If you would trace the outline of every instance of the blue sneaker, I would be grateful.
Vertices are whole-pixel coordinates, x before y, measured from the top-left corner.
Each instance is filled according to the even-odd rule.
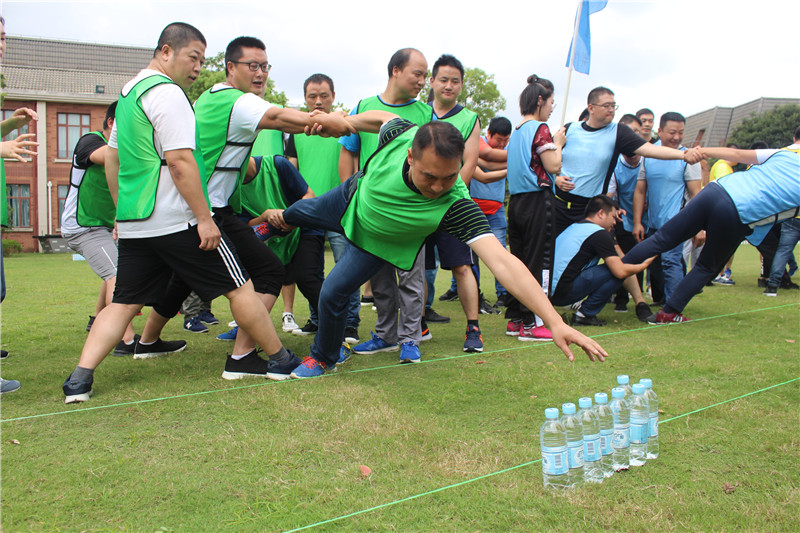
[[[421,353],[417,345],[415,345],[411,340],[402,344],[400,350],[400,363],[417,363],[421,361]]]
[[[482,352],[483,350],[483,344],[481,331],[479,327],[473,325],[469,325],[465,335],[465,342],[462,350],[469,353]]]
[[[238,330],[238,326],[235,326],[230,330],[224,333],[217,335],[216,339],[223,341],[235,341]]]
[[[339,359],[336,364],[339,365],[343,364],[349,360],[353,356],[353,351],[347,342],[343,342],[340,351],[340,355]]]
[[[4,394],[14,392],[20,389],[21,383],[17,380],[6,380],[0,378],[0,394]]]
[[[199,316],[195,316],[184,320],[184,330],[194,333],[207,333],[209,330],[207,326],[200,320]]]
[[[301,360],[288,349],[286,350],[291,354],[291,358],[288,362],[281,364],[273,360],[268,360],[268,364],[266,377],[271,380],[280,381],[285,380],[290,378],[293,371],[301,364]]]
[[[202,310],[197,317],[203,324],[210,325],[216,325],[221,322],[208,310]]]
[[[88,401],[93,392],[92,388],[93,378],[86,382],[71,381],[72,374],[65,380],[62,388],[65,395],[65,402],[66,404],[83,402]]]
[[[360,344],[359,344],[353,348],[353,352],[357,354],[372,354],[380,352],[397,351],[399,346],[396,344],[389,344],[379,337],[373,332],[371,332],[371,339]]]
[[[324,363],[318,361],[311,356],[307,356],[302,362],[302,363],[291,372],[290,377],[297,379],[312,378],[321,376],[325,374],[328,366]]]

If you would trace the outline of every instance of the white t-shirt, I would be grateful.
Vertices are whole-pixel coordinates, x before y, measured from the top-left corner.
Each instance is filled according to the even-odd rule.
[[[253,93],[244,93],[234,104],[228,126],[228,141],[252,144],[257,136],[258,132],[258,126],[263,116],[272,105]],[[230,170],[215,170],[209,178],[208,187],[209,199],[212,207],[228,207],[229,199],[235,188],[239,172]],[[226,145],[223,150],[217,162],[217,167],[240,168],[251,149],[250,146],[240,146]],[[230,86],[224,83],[218,83],[210,91],[220,90]],[[220,124],[220,128],[227,126]]]
[[[154,128],[154,145],[160,158],[165,159],[164,153],[172,150],[185,149],[195,150],[195,118],[191,104],[179,85],[165,83],[149,89],[141,99],[142,108]],[[167,166],[161,167],[154,209],[150,217],[143,220],[118,223],[118,233],[121,238],[145,238],[171,234],[185,230],[197,223],[197,219],[177,189]],[[127,94],[134,85],[145,77],[163,73],[154,70],[144,69],[123,87],[123,94]],[[109,140],[109,147],[118,148],[116,122]]]

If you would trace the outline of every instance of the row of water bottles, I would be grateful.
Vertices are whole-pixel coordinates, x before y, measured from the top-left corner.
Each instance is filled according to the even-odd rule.
[[[607,393],[599,392],[594,395],[594,406],[590,397],[579,398],[578,407],[573,403],[562,403],[562,417],[557,408],[545,409],[545,421],[540,430],[540,437],[544,486],[551,488],[570,488],[585,482],[599,483],[616,472],[626,470],[631,466],[643,466],[647,459],[655,459],[659,455],[658,432],[658,398],[652,387],[652,380],[646,378],[631,387],[628,375],[621,375],[616,378],[618,386],[612,389],[612,398],[609,402]]]

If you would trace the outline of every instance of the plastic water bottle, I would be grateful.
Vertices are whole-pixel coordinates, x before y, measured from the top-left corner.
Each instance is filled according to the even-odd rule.
[[[583,445],[583,427],[579,419],[576,415],[576,407],[574,403],[566,403],[562,405],[562,414],[561,421],[565,429],[567,444],[569,470],[568,477],[568,483],[570,487],[574,487],[583,482],[584,474]]]
[[[654,459],[658,458],[659,454],[658,425],[658,397],[652,388],[652,380],[648,378],[644,378],[639,381],[646,389],[645,394],[648,399],[649,405],[649,422],[648,431],[647,454],[647,459]]]
[[[613,452],[612,443],[614,431],[614,416],[608,404],[608,398],[607,394],[601,392],[594,395],[595,405],[593,409],[597,416],[600,430],[601,466],[602,474],[607,478],[612,476],[614,472],[612,461],[612,454]]]
[[[589,482],[601,483],[604,477],[601,465],[602,458],[602,454],[600,446],[600,433],[599,422],[597,416],[592,408],[592,399],[588,397],[583,397],[579,399],[579,409],[577,415],[582,424],[583,428],[584,462],[584,481]]]
[[[621,388],[625,391],[625,397],[628,398],[632,393],[632,388],[629,382],[629,375],[618,375],[617,378],[617,386]]]
[[[612,400],[609,405],[614,417],[614,434],[612,444],[613,451],[612,458],[613,469],[618,472],[629,469],[630,463],[630,411],[628,403],[625,399],[625,391],[622,387],[617,387],[612,390]]]
[[[563,489],[569,487],[568,478],[569,469],[568,460],[566,433],[563,425],[559,420],[559,412],[557,408],[546,408],[545,413],[545,421],[541,427],[540,434],[540,441],[542,458],[543,483],[545,488]]]
[[[641,384],[635,384],[632,388],[633,393],[629,399],[630,415],[630,466],[641,466],[646,463],[647,455],[648,430],[649,420],[649,403],[645,393],[645,387]]]

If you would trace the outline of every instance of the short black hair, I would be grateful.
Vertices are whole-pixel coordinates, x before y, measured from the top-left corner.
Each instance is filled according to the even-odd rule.
[[[413,140],[412,145],[412,156],[419,157],[422,151],[432,145],[436,154],[440,157],[447,159],[455,159],[462,160],[465,147],[465,143],[461,132],[454,126],[448,122],[440,121],[435,121],[424,124],[420,127]]]
[[[176,22],[168,25],[163,29],[160,35],[157,46],[154,52],[154,57],[162,50],[164,45],[169,45],[176,53],[191,42],[196,40],[201,42],[205,46],[207,45],[206,40],[202,33],[196,28],[189,24],[181,22]]]
[[[115,120],[115,112],[117,105],[118,101],[113,101],[108,107],[106,111],[104,120],[103,125],[104,130],[109,120]]]
[[[512,130],[512,125],[509,119],[501,116],[498,116],[491,119],[488,126],[488,134],[491,135],[499,134],[500,135],[510,135]]]
[[[667,122],[673,121],[685,124],[686,121],[684,116],[682,114],[675,112],[667,112],[661,116],[659,124],[659,128],[662,129],[665,127]]]
[[[605,94],[609,94],[614,96],[614,92],[606,87],[600,86],[595,88],[590,91],[587,97],[587,104],[594,104],[599,96]]]
[[[584,216],[587,218],[593,216],[602,210],[607,213],[609,213],[615,208],[619,209],[619,204],[614,200],[604,194],[600,194],[590,199],[586,206]]]
[[[588,107],[587,106],[580,114],[578,120],[579,122],[583,122],[589,118],[590,114]]]
[[[541,97],[543,102],[550,98],[554,92],[554,86],[550,80],[540,78],[534,74],[527,78],[527,85],[521,93],[519,98],[520,112],[523,115],[534,114],[538,110],[539,104],[539,97]]]
[[[795,131],[794,134],[794,140],[796,143],[799,139],[800,141],[800,126],[798,126]]]
[[[762,140],[757,140],[759,141],[755,141],[750,145],[749,149],[754,150],[764,149],[768,149],[770,145],[766,142]]]
[[[334,82],[328,75],[320,73],[315,73],[310,76],[304,81],[303,88],[304,97],[305,96],[308,84],[313,83],[328,83],[331,93],[335,93],[334,86]]]
[[[403,70],[409,61],[411,53],[415,51],[420,52],[414,48],[404,48],[396,51],[392,56],[388,64],[388,76],[390,80],[392,76],[394,68],[396,67],[400,70]]]
[[[625,114],[620,118],[619,123],[627,125],[637,123],[640,127],[642,124],[641,120],[636,115],[630,114]]]
[[[257,48],[266,52],[266,45],[259,39],[254,37],[242,36],[234,39],[227,45],[224,59],[227,72],[227,63],[232,61],[234,62],[239,60],[243,54],[242,48]]]
[[[455,56],[448,54],[442,54],[437,60],[434,64],[432,70],[432,76],[434,79],[437,75],[439,68],[445,66],[453,67],[458,69],[461,75],[462,81],[464,77],[465,72],[464,68],[462,64]]]
[[[655,116],[653,111],[651,109],[647,108],[643,108],[639,110],[635,113],[635,114],[637,118],[641,119],[641,116],[646,115],[650,115]]]

